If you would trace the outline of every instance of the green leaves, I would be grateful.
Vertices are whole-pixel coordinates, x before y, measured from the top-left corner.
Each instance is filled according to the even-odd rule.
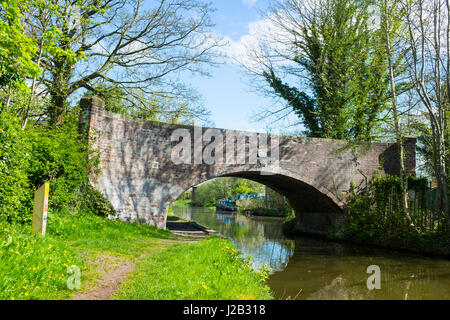
[[[20,20],[22,16],[21,11],[21,7],[27,5],[27,1],[9,0],[0,2],[0,87],[24,81],[24,77],[28,76],[31,77],[39,75],[41,71],[37,64],[31,60],[37,48],[35,42],[25,34]]]
[[[317,137],[321,137],[323,133],[320,127],[320,119],[317,112],[318,110],[315,99],[310,98],[308,95],[294,87],[291,87],[287,84],[282,82],[280,78],[276,76],[273,70],[269,72],[264,72],[264,76],[266,80],[275,92],[281,97],[288,102],[295,112],[303,121],[303,123],[307,129],[306,135],[310,136]]]
[[[52,128],[39,126],[35,127],[31,127],[26,131],[29,137],[29,142],[31,146],[31,156],[27,171],[29,181],[31,188],[37,188],[45,182],[51,183],[49,205],[52,210],[65,211],[76,208],[81,187],[87,182],[88,169],[90,165],[88,158],[89,153],[87,147],[78,137],[77,122],[67,120],[62,127]]]
[[[380,116],[386,109],[386,101],[389,97],[387,71],[383,48],[380,43],[380,32],[370,27],[370,1],[364,2],[353,0],[323,0],[318,7],[300,10],[297,2],[288,0],[280,0],[278,8],[286,13],[274,13],[278,18],[275,23],[281,28],[290,33],[293,39],[290,50],[292,57],[290,62],[286,55],[277,54],[277,50],[273,49],[276,59],[270,68],[263,73],[263,77],[275,94],[285,100],[306,126],[306,136],[351,140],[368,141],[376,139],[377,129],[381,125]],[[279,60],[284,60],[288,67],[276,67]],[[281,79],[278,74],[287,74],[286,79]],[[286,43],[280,42],[281,47]],[[273,58],[268,56],[269,62]],[[291,26],[296,26],[293,31]]]
[[[409,225],[407,220],[401,209],[401,197],[400,178],[396,176],[379,176],[372,180],[366,192],[358,194],[354,193],[350,195],[347,208],[349,215],[349,222],[345,229],[344,233],[347,238],[362,241],[383,240],[384,237],[400,237],[405,233],[410,233]],[[414,190],[417,199],[413,201],[417,207],[413,216],[414,222],[416,226],[425,232],[427,231],[427,218],[424,217],[430,214],[430,204],[426,204],[427,192],[427,179],[410,176],[406,176],[408,190]]]
[[[0,191],[0,215],[10,221],[18,221],[23,222],[31,219],[32,202],[35,190],[45,182],[49,182],[51,186],[50,191],[49,206],[52,211],[69,211],[81,206],[87,211],[101,215],[113,214],[113,210],[105,199],[97,192],[86,187],[89,168],[95,167],[96,156],[88,157],[91,153],[84,142],[78,138],[78,125],[75,119],[68,119],[61,127],[51,128],[44,126],[29,126],[26,131],[22,131],[19,120],[14,116],[6,112],[0,113],[0,180],[2,184]]]
[[[31,201],[31,195],[28,189],[28,183],[27,179],[26,168],[29,158],[30,147],[26,142],[26,136],[21,130],[19,121],[13,116],[8,113],[0,113],[0,179],[1,183],[0,192],[0,219],[5,217],[8,221],[19,219],[28,213],[30,209],[28,205]]]

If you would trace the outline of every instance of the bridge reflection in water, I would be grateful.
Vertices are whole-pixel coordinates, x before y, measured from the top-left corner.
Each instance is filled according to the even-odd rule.
[[[305,238],[287,239],[282,232],[282,220],[275,218],[249,218],[242,215],[226,213],[204,208],[175,208],[175,214],[181,217],[193,220],[222,234],[232,240],[236,248],[253,257],[255,267],[259,268],[268,263],[274,272],[267,281],[277,299],[283,299],[431,299],[450,299],[450,260],[428,258],[417,255],[336,243],[314,239]],[[381,290],[367,290],[366,282],[369,276],[366,272],[369,265],[378,265],[381,270]]]

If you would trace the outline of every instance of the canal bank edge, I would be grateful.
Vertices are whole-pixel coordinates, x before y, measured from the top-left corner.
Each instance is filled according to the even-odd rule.
[[[439,233],[422,235],[412,233],[401,236],[396,235],[392,237],[387,237],[383,239],[378,238],[366,239],[360,239],[353,237],[348,237],[342,232],[336,232],[331,235],[323,235],[315,234],[299,231],[295,224],[295,219],[292,218],[287,220],[283,223],[283,233],[288,237],[293,237],[298,236],[314,238],[336,242],[377,248],[390,249],[406,252],[416,253],[431,257],[450,259],[450,234]]]

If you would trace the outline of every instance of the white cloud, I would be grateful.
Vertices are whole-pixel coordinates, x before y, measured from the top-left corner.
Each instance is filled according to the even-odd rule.
[[[257,0],[244,0],[242,1],[245,5],[250,6],[254,6],[256,4]]]
[[[284,30],[274,24],[270,17],[260,20],[254,21],[248,24],[248,33],[242,36],[236,41],[226,35],[224,39],[228,44],[222,48],[222,53],[232,61],[244,66],[252,70],[258,70],[261,66],[263,61],[259,60],[264,57],[266,53],[262,55],[262,50],[266,50],[273,51],[274,49],[280,52],[286,52],[290,51],[291,35]],[[285,41],[279,41],[283,39]]]

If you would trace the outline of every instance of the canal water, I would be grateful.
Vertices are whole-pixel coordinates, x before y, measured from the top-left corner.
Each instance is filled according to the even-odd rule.
[[[276,299],[435,299],[450,299],[450,260],[423,257],[419,255],[381,249],[370,248],[301,237],[292,240],[285,237],[282,232],[282,218],[248,217],[240,214],[221,212],[206,208],[173,208],[176,216],[195,221],[222,234],[231,240],[244,256],[250,255],[254,260],[254,268],[260,268],[267,264],[273,271],[267,281]],[[366,281],[374,273],[367,273],[367,268],[373,265],[380,267],[380,289],[368,290]]]

